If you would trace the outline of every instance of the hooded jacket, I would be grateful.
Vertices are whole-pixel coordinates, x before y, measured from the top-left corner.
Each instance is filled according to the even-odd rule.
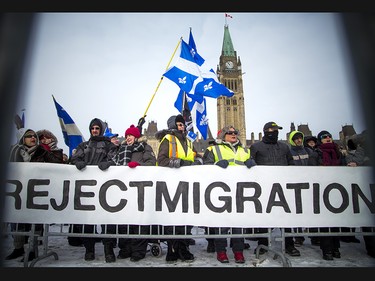
[[[105,126],[103,122],[99,118],[95,118],[91,120],[89,127],[90,135],[90,140],[80,143],[77,147],[75,152],[71,158],[71,164],[75,165],[78,162],[84,161],[88,165],[96,165],[102,162],[106,162],[110,161],[116,154],[117,150],[117,146],[112,143],[109,138],[104,136],[104,130]],[[91,132],[91,127],[94,125],[98,125],[100,128],[100,132],[98,136],[93,136]]]
[[[157,165],[160,166],[169,167],[171,159],[174,159],[171,156],[171,150],[170,139],[176,138],[176,143],[181,146],[183,152],[180,151],[179,155],[177,158],[185,160],[183,165],[191,165],[195,162],[197,154],[191,141],[186,138],[186,132],[182,132],[177,129],[176,122],[184,122],[181,114],[176,116],[172,116],[168,119],[167,123],[168,129],[159,131],[155,133],[155,136],[160,142],[158,150]]]
[[[303,145],[304,135],[302,132],[298,131],[292,131],[289,136],[290,149],[295,165],[303,166],[307,166],[309,162],[309,155],[307,151]],[[302,142],[300,146],[296,145],[293,139],[296,135],[300,135],[302,138]]]
[[[28,129],[24,131],[23,135],[20,135],[20,138],[17,144],[12,147],[9,162],[35,162],[58,163],[63,163],[63,153],[62,149],[57,149],[53,151],[49,151],[44,148],[40,143],[38,134],[34,130]],[[25,144],[25,136],[29,132],[35,133],[38,137],[36,141],[36,145],[32,147],[27,147]]]

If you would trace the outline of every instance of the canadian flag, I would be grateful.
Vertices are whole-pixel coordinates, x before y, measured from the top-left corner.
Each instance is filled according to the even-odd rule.
[[[225,13],[225,17],[234,18],[229,14]]]

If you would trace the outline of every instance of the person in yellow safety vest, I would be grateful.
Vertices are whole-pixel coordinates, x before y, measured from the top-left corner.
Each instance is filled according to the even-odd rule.
[[[182,166],[199,165],[203,164],[202,159],[197,153],[194,148],[193,143],[186,137],[186,133],[185,121],[181,114],[176,116],[172,116],[167,120],[168,129],[166,130],[158,131],[155,135],[156,138],[160,140],[158,151],[157,161],[157,165],[159,166],[175,168],[179,168]]]
[[[174,168],[179,168],[183,166],[198,165],[204,164],[202,160],[196,152],[191,141],[185,136],[187,135],[185,121],[182,115],[180,115],[170,117],[167,122],[168,129],[166,130],[159,131],[154,135],[160,142],[158,150],[157,161],[158,166]],[[192,239],[173,239],[175,238],[166,240],[168,248],[166,258],[166,262],[176,262],[178,259],[189,262],[194,261],[194,255],[189,250],[189,241]],[[183,235],[190,234],[193,226],[164,226],[164,233],[167,235]]]
[[[227,126],[219,131],[217,141],[206,149],[203,158],[203,162],[205,165],[214,164],[226,169],[229,165],[234,166],[244,166],[250,168],[256,165],[255,161],[251,159],[250,153],[250,149],[243,146],[238,138],[239,132],[232,126]],[[223,263],[230,263],[226,252],[227,244],[227,238],[213,238],[215,239],[208,238],[209,245],[213,241],[215,250],[217,254],[217,260]],[[243,253],[245,246],[244,237],[240,238],[231,238],[230,243],[232,246],[234,257],[236,263],[244,263],[245,259]],[[210,234],[224,234],[230,232],[233,234],[239,234],[243,233],[241,228],[216,227],[212,228],[210,226],[209,231]]]
[[[238,138],[239,132],[232,126],[228,126],[219,131],[217,141],[212,145],[207,148],[203,156],[203,164],[214,164],[219,166],[225,168],[229,165],[244,165],[250,168],[256,165],[254,160],[250,159],[250,149],[243,146]]]

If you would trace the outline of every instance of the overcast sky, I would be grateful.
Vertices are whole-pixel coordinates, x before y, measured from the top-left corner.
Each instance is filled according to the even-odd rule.
[[[336,139],[343,125],[353,125],[357,133],[363,132],[365,126],[346,54],[346,47],[337,13],[230,13],[233,18],[225,18],[224,13],[41,13],[36,28],[33,47],[30,51],[30,59],[21,99],[15,113],[20,114],[25,109],[26,127],[36,130],[49,129],[59,138],[58,146],[68,153],[68,148],[64,143],[52,95],[71,116],[87,140],[89,136],[88,123],[96,117],[108,122],[113,131],[121,136],[131,124],[136,124],[149,105],[146,121],[157,121],[159,131],[167,127],[166,120],[179,112],[173,105],[180,88],[167,78],[161,80],[181,36],[187,42],[191,26],[198,52],[215,71],[221,54],[225,23],[227,22],[234,48],[242,63],[245,105],[247,138],[254,132],[256,140],[266,122],[273,121],[284,127],[279,136],[284,140],[292,121],[296,126],[307,123],[315,136],[322,130],[329,130]],[[209,123],[213,135],[217,133],[216,99],[206,97]],[[179,54],[177,50],[171,65]]]

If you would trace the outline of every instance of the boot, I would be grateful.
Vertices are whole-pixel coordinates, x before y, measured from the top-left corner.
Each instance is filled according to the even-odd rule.
[[[105,245],[104,243],[104,247],[105,261],[108,263],[115,262],[116,260],[112,243],[106,243]]]
[[[215,248],[214,241],[213,239],[208,239],[207,252],[209,253],[213,253],[215,252]]]
[[[178,250],[178,254],[179,258],[183,261],[193,261],[195,259],[194,255],[190,252],[188,247],[184,242],[180,241],[179,243]]]
[[[234,252],[234,256],[236,264],[237,263],[245,263],[245,259],[243,255],[243,252]]]
[[[174,249],[174,241],[172,240],[167,240],[167,244],[168,248],[167,250],[166,261],[169,262],[174,262],[178,260],[178,256],[177,249]]]
[[[35,252],[31,251],[29,252],[28,261],[31,261],[35,259],[36,257]],[[24,262],[25,258],[24,256],[20,261],[20,262]]]
[[[15,259],[24,255],[25,251],[24,252],[24,248],[20,248],[18,249],[14,249],[13,252],[6,257],[5,260],[8,260]]]
[[[300,254],[299,250],[297,250],[293,245],[290,245],[286,246],[285,252],[289,255],[292,256],[300,256]]]
[[[333,256],[332,251],[323,251],[323,259],[326,260],[333,260]]]
[[[341,254],[339,250],[340,249],[334,249],[332,253],[332,256],[335,258],[341,258]]]
[[[87,261],[90,261],[95,259],[95,245],[94,243],[92,244],[85,245],[85,248],[86,250],[84,259]]]
[[[227,256],[226,252],[222,251],[224,252],[218,252],[217,255],[217,260],[221,262],[222,263],[229,263],[229,260]]]

